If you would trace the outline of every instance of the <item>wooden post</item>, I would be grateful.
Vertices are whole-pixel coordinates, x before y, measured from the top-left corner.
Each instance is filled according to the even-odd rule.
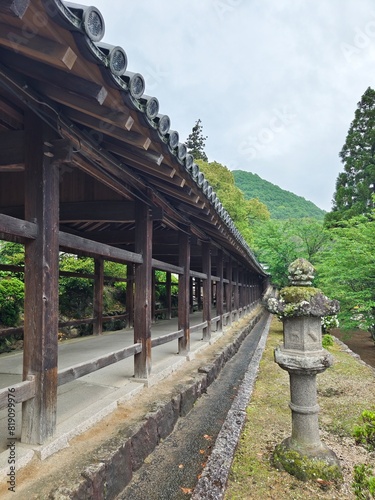
[[[57,166],[51,163],[51,159],[43,154],[44,142],[44,124],[37,116],[27,111],[25,115],[25,216],[26,220],[36,223],[38,228],[37,236],[34,241],[28,241],[25,246],[25,286],[23,380],[31,376],[35,376],[36,396],[22,404],[22,442],[32,444],[42,444],[54,435],[56,427],[57,393],[58,329],[58,295],[59,251],[58,239],[59,221],[59,174]]]
[[[151,334],[152,294],[152,240],[153,226],[150,209],[147,205],[137,200],[136,202],[135,241],[135,252],[141,254],[143,258],[143,263],[135,265],[135,292],[134,315],[134,343],[142,343],[142,352],[135,355],[134,364],[135,377],[142,379],[149,377],[151,370]]]
[[[202,304],[201,285],[201,279],[199,278],[195,278],[195,292],[197,303],[198,312],[202,310]]]
[[[151,322],[154,323],[155,323],[156,317],[156,273],[155,269],[152,269],[152,289],[151,293],[152,301],[152,307]]]
[[[250,309],[250,274],[247,270],[246,275],[246,306],[248,312]]]
[[[234,282],[234,302],[235,318],[236,322],[239,318],[239,274],[238,265],[237,262],[233,268]]]
[[[223,317],[224,309],[223,305],[224,299],[224,285],[223,281],[224,277],[223,254],[223,250],[219,250],[217,258],[217,272],[219,280],[216,284],[216,307],[217,315],[220,316],[220,320],[217,326],[219,331],[222,331],[223,327]]]
[[[229,261],[227,265],[227,278],[229,282],[226,288],[226,297],[227,309],[227,313],[229,313],[229,325],[232,325],[233,319],[232,313],[233,309],[233,303],[232,299],[233,291],[233,285],[232,276],[233,270],[232,265],[232,261],[230,258]]]
[[[189,313],[190,297],[189,299],[190,285],[190,255],[191,251],[190,244],[190,237],[187,231],[180,231],[179,236],[179,266],[184,268],[184,274],[179,275],[178,302],[178,329],[184,331],[184,335],[179,340],[179,354],[187,355],[190,350],[190,336]]]
[[[128,315],[128,326],[133,328],[134,324],[134,264],[127,264],[127,276],[126,299],[126,311]]]
[[[171,272],[166,272],[166,285],[167,307],[167,312],[166,319],[169,320],[172,318],[172,296],[171,292],[172,288],[171,283]]]
[[[203,273],[207,275],[207,279],[203,280],[203,321],[206,322],[207,320],[207,327],[203,329],[203,340],[210,340],[211,336],[211,280],[211,253],[210,242],[208,241],[202,243],[202,261]]]
[[[104,260],[101,258],[97,258],[95,261],[95,269],[94,292],[94,316],[93,335],[101,335],[103,331],[103,306],[104,284]]]
[[[190,306],[190,313],[193,313],[194,311],[194,298],[195,298],[193,282],[194,278],[190,278],[189,290]]]

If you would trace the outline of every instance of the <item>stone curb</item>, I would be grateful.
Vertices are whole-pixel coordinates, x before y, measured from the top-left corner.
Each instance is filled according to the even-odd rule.
[[[213,363],[200,367],[190,383],[177,387],[177,394],[164,403],[160,403],[154,411],[147,414],[144,419],[130,430],[118,435],[100,447],[96,453],[97,461],[93,464],[81,471],[81,480],[72,487],[61,487],[50,492],[48,499],[53,500],[83,500],[90,499],[101,500],[114,499],[130,482],[134,472],[140,468],[148,455],[154,450],[161,440],[166,438],[173,430],[178,418],[186,416],[193,407],[197,400],[218,376],[223,367],[236,353],[246,337],[265,313],[261,310],[236,337],[232,343],[226,346],[218,352]]]
[[[332,338],[333,336],[335,342],[341,347],[343,351],[347,353],[351,356],[355,358],[359,363],[371,369],[375,374],[375,368],[370,365],[364,361],[361,357],[350,349],[346,344],[336,337],[332,335]]]

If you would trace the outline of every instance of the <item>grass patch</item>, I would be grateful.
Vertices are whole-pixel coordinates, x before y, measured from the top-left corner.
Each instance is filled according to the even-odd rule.
[[[232,466],[225,500],[268,499],[290,499],[323,498],[330,499],[355,498],[352,488],[353,469],[358,457],[352,456],[353,465],[350,472],[347,466],[343,467],[344,482],[340,490],[319,478],[313,481],[302,482],[285,472],[280,472],[272,466],[271,461],[275,447],[291,434],[291,413],[288,405],[290,398],[288,373],[280,368],[274,361],[274,348],[282,343],[282,323],[274,319],[271,326],[266,348],[260,364],[260,369],[251,400],[247,410],[247,419]],[[321,410],[319,417],[322,441],[341,458],[346,453],[354,453],[356,447],[352,434],[352,430],[363,410],[373,408],[374,372],[346,353],[336,343],[328,349],[334,357],[334,366],[317,376],[318,399]]]

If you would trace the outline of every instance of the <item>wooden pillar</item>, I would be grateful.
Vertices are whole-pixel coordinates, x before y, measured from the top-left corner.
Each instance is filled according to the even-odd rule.
[[[142,255],[143,263],[135,265],[135,290],[134,313],[134,343],[142,343],[142,352],[135,355],[134,366],[135,377],[143,379],[149,377],[151,370],[151,346],[152,282],[152,240],[153,226],[149,207],[145,204],[137,200],[135,210],[136,215],[135,228],[135,252]]]
[[[200,278],[196,278],[195,281],[195,291],[197,302],[198,311],[201,311],[202,309],[202,304],[201,285],[201,280]]]
[[[167,307],[167,312],[166,319],[169,320],[172,318],[172,296],[171,289],[172,291],[171,280],[171,273],[167,271],[166,276],[166,285]]]
[[[195,297],[194,293],[193,278],[190,278],[190,289],[189,293],[190,301],[190,313],[193,313],[194,311],[194,297]]]
[[[252,275],[251,284],[251,291],[252,305],[253,303],[253,306],[256,301],[256,283],[254,275]]]
[[[134,324],[134,264],[127,264],[127,275],[126,298],[126,311],[128,315],[128,326],[133,328]]]
[[[234,282],[234,304],[235,316],[235,320],[238,320],[239,316],[239,272],[238,265],[237,262],[233,268]]]
[[[241,316],[242,301],[243,285],[243,281],[242,279],[243,277],[241,272],[242,270],[240,266],[238,266],[238,278],[237,282],[238,286],[238,320]]]
[[[216,284],[216,307],[217,315],[221,317],[218,323],[218,331],[222,331],[223,327],[223,323],[224,305],[223,306],[224,298],[224,282],[223,284],[224,275],[223,251],[219,249],[217,259],[217,272],[219,280]]]
[[[156,273],[155,269],[152,269],[152,289],[151,293],[152,309],[152,314],[151,318],[152,323],[155,323],[156,311]]]
[[[250,311],[251,307],[251,275],[249,271],[247,274],[247,300],[248,308]]]
[[[103,330],[103,306],[104,284],[104,261],[101,257],[95,260],[95,269],[94,292],[94,317],[93,334],[98,335],[102,334]]]
[[[187,354],[190,350],[190,333],[189,314],[190,300],[189,296],[190,288],[190,256],[191,252],[190,243],[190,237],[188,233],[180,231],[179,236],[179,266],[184,268],[184,274],[179,275],[178,302],[178,329],[184,331],[184,335],[180,338],[178,347],[179,351],[179,354]]]
[[[226,288],[226,297],[227,309],[227,313],[229,313],[229,325],[232,325],[233,318],[232,316],[233,306],[232,297],[233,293],[232,276],[233,271],[232,266],[232,262],[230,258],[229,261],[227,265],[227,274],[228,284]]]
[[[251,300],[250,299],[250,274],[248,270],[246,273],[246,301],[247,311],[249,311],[250,307]]]
[[[202,243],[202,261],[203,273],[207,275],[207,279],[203,280],[203,322],[207,322],[207,327],[203,329],[203,340],[210,340],[211,336],[211,280],[211,253],[210,242],[207,241]]]
[[[27,221],[35,222],[38,228],[36,240],[25,243],[25,286],[23,380],[31,376],[35,377],[36,396],[22,404],[22,442],[32,444],[42,444],[54,435],[56,427],[57,388],[58,334],[58,300],[59,246],[58,240],[59,220],[59,174],[57,165],[51,164],[51,158],[43,155],[44,135],[44,124],[38,117],[27,111],[25,115],[25,217]]]

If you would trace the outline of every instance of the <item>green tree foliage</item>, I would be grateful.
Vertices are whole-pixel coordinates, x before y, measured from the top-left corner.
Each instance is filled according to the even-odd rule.
[[[79,319],[92,316],[93,292],[93,280],[79,277],[68,277],[62,276],[59,281],[59,300],[60,314],[66,317]],[[94,263],[93,259],[84,257],[79,257],[69,254],[60,254],[60,270],[75,273],[94,274]]]
[[[293,218],[314,218],[318,220],[323,220],[325,212],[316,206],[314,203],[281,188],[263,179],[256,174],[239,170],[234,170],[233,174],[236,186],[243,191],[246,199],[257,199],[261,202],[266,205],[270,213],[272,219],[276,219],[287,220]]]
[[[340,226],[330,229],[331,240],[329,245],[319,256],[318,269],[319,286],[331,297],[339,300],[341,304],[340,325],[347,328],[359,327],[370,331],[375,339],[375,261],[374,252],[375,230],[375,210],[371,214],[358,216],[347,221],[341,221]]]
[[[251,226],[256,220],[269,220],[269,213],[267,207],[258,200],[246,200],[243,193],[235,184],[233,174],[228,168],[217,162],[212,162],[208,163],[201,160],[197,162],[207,179],[215,191],[221,202],[231,217],[236,226],[249,245],[252,245],[253,237]]]
[[[193,127],[192,131],[189,135],[185,143],[187,147],[189,153],[192,154],[195,160],[202,160],[206,162],[209,160],[204,150],[205,146],[205,142],[208,137],[203,135],[203,127],[199,118]]]
[[[344,166],[344,172],[339,173],[336,183],[336,190],[334,194],[334,200],[333,211],[326,216],[327,224],[333,225],[342,219],[349,219],[354,216],[370,212],[373,205],[371,197],[375,190],[375,91],[369,87],[365,92],[357,106],[354,118],[350,126],[345,142],[339,155]]]
[[[6,242],[2,241],[0,244],[0,264],[13,265],[24,265],[24,246],[20,244],[16,243]]]
[[[0,278],[0,324],[11,327],[13,326],[17,326],[20,318],[20,313],[23,307],[24,299],[24,283],[16,277],[10,277],[6,278]]]
[[[24,297],[24,292],[23,273],[12,273],[8,271],[0,271],[0,324],[8,327],[17,326],[20,320],[20,315],[23,309]],[[6,242],[0,242],[0,264],[7,265],[14,265],[16,266],[24,264],[24,248],[21,244]]]
[[[266,222],[259,222],[253,226],[254,236],[253,248],[259,261],[266,266],[269,273],[271,274],[273,283],[280,288],[288,285],[288,273],[287,269],[291,262],[300,257],[307,258],[313,265],[316,262],[317,256],[329,239],[328,232],[323,229],[323,223],[313,219],[291,219],[287,221],[277,220],[272,219]]]

